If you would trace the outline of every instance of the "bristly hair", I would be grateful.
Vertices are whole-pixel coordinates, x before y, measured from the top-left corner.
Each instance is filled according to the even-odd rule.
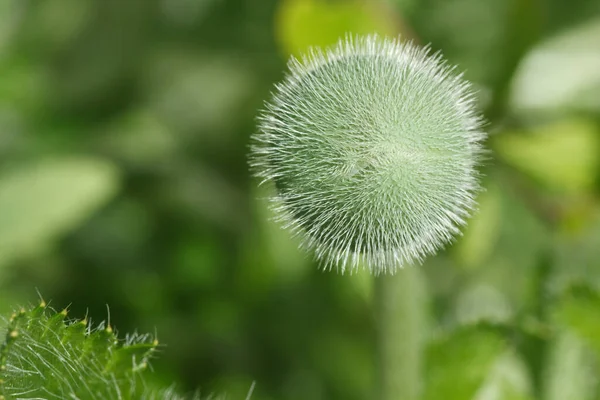
[[[477,166],[481,160],[483,139],[482,120],[477,110],[471,85],[444,62],[440,54],[430,54],[430,49],[373,35],[364,37],[347,37],[332,48],[325,50],[313,49],[300,61],[293,58],[289,61],[289,72],[275,90],[259,117],[259,131],[252,137],[250,167],[261,183],[272,182],[276,188],[271,202],[277,218],[285,228],[302,237],[302,245],[314,254],[323,268],[351,272],[362,265],[375,274],[394,272],[402,266],[421,262],[428,255],[434,254],[457,235],[475,206],[474,198],[479,189]]]

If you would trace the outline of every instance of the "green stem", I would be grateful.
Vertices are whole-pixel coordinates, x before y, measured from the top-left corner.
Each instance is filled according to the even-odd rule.
[[[380,276],[375,278],[375,304],[377,315],[377,332],[378,354],[377,377],[378,381],[377,400],[415,400],[420,397],[422,384],[423,354],[424,335],[426,319],[426,303],[424,278],[420,267],[407,266],[392,276]]]

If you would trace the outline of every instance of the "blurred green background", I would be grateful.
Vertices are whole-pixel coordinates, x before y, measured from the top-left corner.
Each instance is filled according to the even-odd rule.
[[[364,273],[347,276],[322,272],[273,221],[263,198],[268,192],[249,176],[246,155],[256,116],[274,84],[282,78],[289,54],[300,54],[311,45],[329,45],[347,32],[398,35],[440,51],[475,83],[490,135],[479,211],[456,244],[421,266],[427,277],[427,309],[425,399],[524,400],[600,400],[600,3],[596,0],[328,0],[0,0],[0,313],[7,314],[14,306],[37,301],[37,289],[55,308],[70,307],[70,316],[104,320],[109,306],[111,323],[120,331],[156,332],[165,349],[153,365],[157,382],[176,383],[184,391],[227,393],[230,399],[244,399],[252,381],[257,381],[253,399],[312,400],[373,398],[375,321],[372,306],[372,278]]]

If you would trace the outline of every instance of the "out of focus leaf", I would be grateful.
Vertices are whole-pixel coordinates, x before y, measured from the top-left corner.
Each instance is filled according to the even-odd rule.
[[[487,191],[481,194],[479,200],[479,209],[469,223],[463,236],[457,245],[455,253],[461,266],[468,267],[475,267],[479,266],[488,258],[495,246],[500,232],[501,214],[502,210],[501,197],[498,186],[492,183],[487,189]]]
[[[89,23],[92,16],[94,4],[93,0],[56,0],[52,1],[32,2],[28,5],[28,18],[25,20],[21,30],[27,41],[39,50],[46,51],[57,49],[73,40],[85,27]]]
[[[457,322],[464,325],[477,323],[482,321],[496,323],[507,322],[513,314],[513,310],[505,295],[497,288],[488,284],[477,284],[462,290],[458,296],[455,312]]]
[[[191,167],[189,163],[182,162],[171,166],[167,170],[171,179],[166,180],[160,188],[160,199],[183,214],[189,219],[198,218],[203,223],[209,221],[226,229],[235,231],[246,222],[241,206],[243,197],[240,189],[214,170],[198,163]]]
[[[15,155],[24,144],[24,129],[25,121],[20,113],[10,109],[0,109],[0,158],[5,162]]]
[[[595,399],[595,387],[597,384],[597,377],[593,361],[587,347],[584,342],[573,333],[566,331],[561,331],[551,345],[549,356],[544,373],[543,400],[564,400],[568,399],[587,400]]]
[[[86,0],[61,0],[49,2],[39,2],[48,7],[50,27],[54,18],[63,24],[65,31],[64,35],[67,41],[53,65],[51,83],[54,96],[51,105],[63,111],[69,111],[86,115],[98,115],[107,110],[112,110],[126,100],[126,96],[132,94],[130,86],[132,82],[128,77],[132,77],[144,54],[144,44],[147,39],[148,20],[151,16],[152,8],[144,1],[133,1],[101,2]]]
[[[371,302],[373,295],[373,276],[369,273],[367,269],[360,269],[348,280],[348,286],[352,289],[350,294],[354,297],[358,294],[366,302]]]
[[[31,112],[36,111],[43,106],[48,93],[48,83],[46,71],[43,68],[32,65],[27,60],[12,59],[0,64],[0,106],[19,111],[20,112]]]
[[[507,133],[497,137],[496,144],[497,154],[510,164],[523,171],[549,188],[560,192],[573,193],[583,192],[593,188],[597,177],[597,172],[600,167],[600,159],[597,155],[600,144],[600,138],[596,126],[588,120],[580,119],[576,120],[567,120],[543,126],[529,132]]]
[[[454,333],[450,336],[433,343],[427,351],[427,363],[428,369],[425,375],[426,382],[424,400],[462,400],[474,398],[485,384],[500,356],[504,354],[506,346],[499,334],[487,329],[475,327],[468,327]]]
[[[531,295],[531,290],[535,286],[536,272],[542,255],[550,242],[550,232],[540,219],[531,204],[527,204],[518,192],[518,188],[513,187],[509,182],[499,181],[498,176],[491,176],[494,182],[489,184],[490,190],[496,193],[499,202],[498,231],[489,238],[493,242],[486,257],[482,259],[477,269],[468,270],[459,265],[465,278],[470,282],[463,287],[465,293],[455,287],[452,291],[452,297],[457,299],[455,315],[459,323],[478,320],[501,321],[509,318],[522,307],[527,307],[527,302]]]
[[[240,109],[255,88],[255,79],[250,73],[248,66],[231,56],[204,55],[198,58],[182,52],[172,51],[159,52],[152,58],[146,72],[146,89],[150,104],[150,109],[166,127],[176,133],[183,134],[210,145],[230,145],[233,138],[228,133],[237,119],[231,117],[238,114]]]
[[[110,154],[118,157],[134,165],[146,167],[159,165],[175,153],[177,148],[177,137],[164,126],[155,114],[146,109],[140,109],[127,114],[122,118],[115,120],[108,129],[108,134],[100,136],[100,146],[106,149]]]
[[[0,175],[0,262],[6,262],[14,258],[34,252],[76,227],[116,193],[118,185],[118,172],[112,165],[104,161],[88,158],[67,158],[47,160]]]
[[[265,199],[269,190],[273,189],[262,186],[257,189],[254,198],[264,200],[256,202],[256,211],[261,222],[260,229],[266,247],[261,254],[262,259],[272,261],[274,269],[286,280],[289,279],[293,281],[306,276],[310,271],[309,264],[311,255],[306,252],[299,250],[300,241],[298,237],[292,235],[282,229],[280,225],[275,222],[275,216],[271,208],[268,207]]]
[[[518,113],[544,112],[548,113],[566,109],[575,110],[600,110],[600,45],[600,19],[595,19],[565,32],[541,44],[526,56],[519,68],[512,83],[510,103],[512,108]]]
[[[389,3],[390,3],[398,8],[401,14],[401,15],[405,16],[406,15],[410,15],[417,7],[420,1],[418,0],[390,0]]]
[[[430,42],[437,48],[443,49],[445,57],[452,63],[458,65],[461,71],[466,71],[466,77],[479,84],[489,86],[496,81],[501,74],[505,64],[504,60],[507,56],[507,52],[502,50],[510,27],[515,25],[515,21],[511,17],[511,3],[503,0],[422,0],[416,5],[412,22],[420,37],[425,44]]]
[[[276,19],[277,36],[285,53],[298,56],[306,52],[309,47],[314,46],[325,47],[335,44],[339,39],[348,33],[357,34],[367,34],[376,32],[385,35],[394,35],[397,31],[394,22],[376,2],[362,2],[358,0],[346,1],[302,0],[283,0],[280,5]]]
[[[507,351],[497,358],[484,384],[479,390],[473,400],[528,400],[533,399],[532,389],[529,375],[526,367],[522,360],[513,352]]]
[[[556,31],[568,27],[572,27],[577,24],[587,21],[600,15],[600,3],[596,0],[574,0],[566,2],[563,0],[548,0],[542,4],[547,5],[546,14],[547,24],[546,28],[550,31]]]
[[[554,247],[554,269],[549,282],[549,290],[556,295],[564,293],[570,287],[584,283],[594,290],[600,291],[600,259],[597,252],[600,247],[600,209],[596,203],[589,204],[576,204],[572,206],[575,210],[568,216],[563,229],[556,237]]]
[[[570,290],[560,301],[555,310],[555,316],[559,324],[567,328],[581,339],[589,346],[595,349],[600,357],[600,295],[596,292],[586,287],[580,287]]]
[[[243,259],[236,271],[240,285],[238,290],[252,293],[253,298],[258,298],[272,290],[275,282],[282,284],[289,284],[300,281],[312,272],[310,255],[299,250],[299,239],[282,230],[281,226],[274,221],[274,215],[265,199],[272,188],[263,185],[255,187],[250,196],[254,200],[251,204],[257,225],[252,234],[247,235],[244,239],[244,246]]]
[[[165,20],[174,25],[179,26],[189,26],[203,19],[203,18],[214,4],[217,0],[161,0],[161,13]]]
[[[4,52],[9,47],[18,23],[19,22],[21,2],[17,0],[5,0],[0,2],[0,61],[3,61]]]
[[[360,398],[370,398],[373,382],[372,370],[369,363],[371,358],[370,348],[361,341],[341,330],[324,331],[320,335],[320,340],[314,342],[311,358],[315,360],[315,370],[321,376],[326,377],[327,381],[336,382],[336,386],[343,390],[344,395],[339,398],[348,398],[354,394],[361,393]]]

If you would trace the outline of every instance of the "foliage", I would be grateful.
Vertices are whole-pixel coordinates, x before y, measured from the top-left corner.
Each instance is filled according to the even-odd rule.
[[[172,389],[157,390],[148,387],[142,376],[158,347],[158,341],[149,335],[129,334],[123,340],[119,340],[111,325],[103,322],[93,328],[87,319],[67,321],[67,309],[58,312],[51,310],[43,301],[39,306],[27,309],[23,308],[12,314],[9,320],[4,340],[0,348],[0,399],[39,399],[43,398],[100,399],[184,399],[175,394]]]

